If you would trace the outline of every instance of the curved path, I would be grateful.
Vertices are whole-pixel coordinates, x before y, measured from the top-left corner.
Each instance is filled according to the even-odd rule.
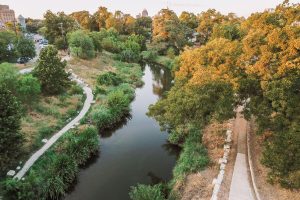
[[[247,158],[247,121],[246,121],[241,113],[243,107],[239,107],[237,111],[237,114],[236,119],[234,123],[234,129],[233,131],[238,135],[238,139],[237,156],[235,162],[233,174],[231,183],[229,196],[229,200],[253,200],[255,199],[252,193],[251,180],[251,179],[248,174],[248,166],[246,158]]]
[[[93,102],[93,96],[92,89],[81,80],[74,74],[72,74],[71,80],[73,80],[77,82],[83,89],[85,94],[86,94],[86,99],[84,103],[84,105],[82,109],[76,118],[75,118],[64,127],[58,132],[49,139],[42,148],[37,151],[27,160],[25,164],[22,168],[14,177],[14,178],[21,179],[37,160],[65,133],[76,125],[85,115],[87,113]],[[20,70],[20,73],[28,73],[33,70],[28,69],[21,72]]]

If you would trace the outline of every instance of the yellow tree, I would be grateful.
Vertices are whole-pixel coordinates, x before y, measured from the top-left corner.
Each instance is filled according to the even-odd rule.
[[[88,29],[86,30],[90,29],[90,27],[91,23],[90,25],[91,20],[90,19],[90,15],[88,11],[77,11],[79,12],[74,12],[71,14],[69,15],[75,20],[76,20],[83,29]]]

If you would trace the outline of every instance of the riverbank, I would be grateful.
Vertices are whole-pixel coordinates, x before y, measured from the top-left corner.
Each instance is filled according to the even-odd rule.
[[[78,167],[82,165],[93,155],[98,151],[99,146],[98,131],[102,129],[98,122],[106,121],[105,125],[112,127],[122,119],[129,111],[129,105],[134,96],[134,88],[141,84],[142,71],[140,66],[133,64],[118,62],[114,62],[113,70],[118,73],[121,82],[117,85],[101,85],[95,84],[94,92],[96,96],[96,102],[95,109],[92,109],[90,113],[75,130],[60,139],[58,143],[43,155],[33,167],[25,178],[19,181],[12,179],[7,179],[2,183],[4,191],[4,197],[7,199],[36,199],[47,198],[54,199],[61,198],[65,193],[73,184],[76,179],[78,172]],[[89,127],[90,123],[95,124],[99,129]],[[34,192],[29,188],[35,188]],[[103,87],[100,91],[99,86]],[[106,107],[106,113],[103,112]]]

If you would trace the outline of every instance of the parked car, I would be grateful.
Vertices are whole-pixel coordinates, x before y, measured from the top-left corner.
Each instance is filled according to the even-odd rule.
[[[23,57],[21,57],[17,59],[17,63],[22,64],[24,64],[29,60]]]

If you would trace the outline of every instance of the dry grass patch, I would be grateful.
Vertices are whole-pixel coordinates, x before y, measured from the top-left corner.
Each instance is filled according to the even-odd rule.
[[[114,71],[114,67],[112,67],[114,63],[113,56],[112,54],[105,52],[101,52],[103,53],[99,53],[99,54],[96,58],[88,60],[78,59],[80,58],[74,58],[68,62],[68,66],[67,67],[68,69],[72,69],[74,73],[80,77],[86,82],[94,88],[96,86],[97,76],[103,71]]]

